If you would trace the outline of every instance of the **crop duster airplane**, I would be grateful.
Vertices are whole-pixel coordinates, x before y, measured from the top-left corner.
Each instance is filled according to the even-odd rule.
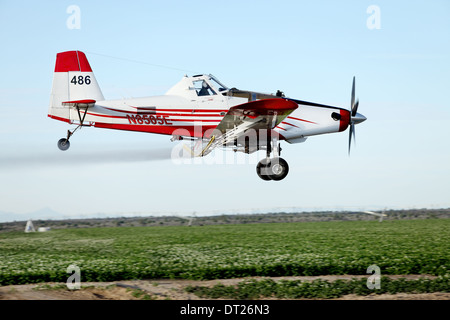
[[[113,100],[105,100],[89,63],[84,53],[78,50],[57,53],[48,116],[53,119],[77,125],[73,131],[68,130],[67,136],[59,140],[57,146],[63,151],[68,149],[70,145],[69,140],[75,131],[83,126],[153,133],[172,136],[171,141],[187,139],[197,141],[189,150],[192,156],[205,156],[217,147],[223,147],[249,154],[261,150],[266,150],[266,157],[257,164],[256,170],[259,177],[264,180],[282,180],[287,176],[289,169],[287,162],[280,157],[280,140],[293,144],[304,142],[310,136],[344,131],[350,126],[348,152],[355,134],[355,125],[367,119],[357,112],[359,102],[355,100],[355,77],[353,80],[350,110],[340,107],[331,106],[289,98],[279,90],[275,95],[242,90],[225,86],[212,75],[185,76],[164,95],[140,98]]]

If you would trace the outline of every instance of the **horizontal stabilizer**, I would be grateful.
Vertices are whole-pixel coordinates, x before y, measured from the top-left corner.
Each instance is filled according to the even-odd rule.
[[[86,99],[82,100],[66,101],[62,102],[63,107],[64,106],[68,106],[75,107],[77,106],[81,108],[85,108],[92,107],[96,102],[96,100],[90,99]]]

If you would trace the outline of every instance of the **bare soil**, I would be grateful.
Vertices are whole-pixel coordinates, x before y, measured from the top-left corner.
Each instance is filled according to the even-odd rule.
[[[184,290],[186,286],[213,286],[219,283],[226,285],[232,285],[252,278],[239,278],[237,279],[228,279],[201,281],[187,280],[141,280],[106,282],[87,282],[81,284],[81,289],[77,290],[69,290],[64,283],[47,283],[20,285],[0,286],[0,300],[140,300],[144,298],[156,300],[206,300]],[[341,297],[334,300],[450,300],[450,293],[442,292],[432,293],[410,294],[406,293],[394,294],[375,294],[366,296],[350,295]],[[311,281],[319,278],[324,280],[333,281],[340,279],[347,280],[354,278],[367,278],[367,276],[341,275],[332,275],[334,276],[300,277],[271,277],[274,281],[283,279],[290,280],[294,280]],[[396,278],[404,278],[411,279],[424,278],[424,275],[400,275],[389,277]],[[251,279],[264,279],[260,277],[254,277]],[[435,278],[432,276],[426,276],[430,278]]]

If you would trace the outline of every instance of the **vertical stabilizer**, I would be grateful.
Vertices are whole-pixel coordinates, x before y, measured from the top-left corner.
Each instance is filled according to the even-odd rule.
[[[68,51],[57,54],[52,86],[51,97],[48,115],[53,118],[64,121],[70,122],[71,116],[71,109],[69,105],[63,105],[62,102],[81,100],[87,100],[85,99],[100,101],[105,100],[88,61],[84,53],[80,51]]]

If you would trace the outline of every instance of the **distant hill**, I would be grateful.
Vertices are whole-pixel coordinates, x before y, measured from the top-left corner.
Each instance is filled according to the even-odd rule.
[[[34,220],[43,219],[57,219],[62,217],[63,215],[61,213],[57,212],[52,209],[48,207],[39,210],[28,213],[22,214],[8,212],[0,211],[0,223],[6,222],[17,221],[26,221],[30,219]]]

